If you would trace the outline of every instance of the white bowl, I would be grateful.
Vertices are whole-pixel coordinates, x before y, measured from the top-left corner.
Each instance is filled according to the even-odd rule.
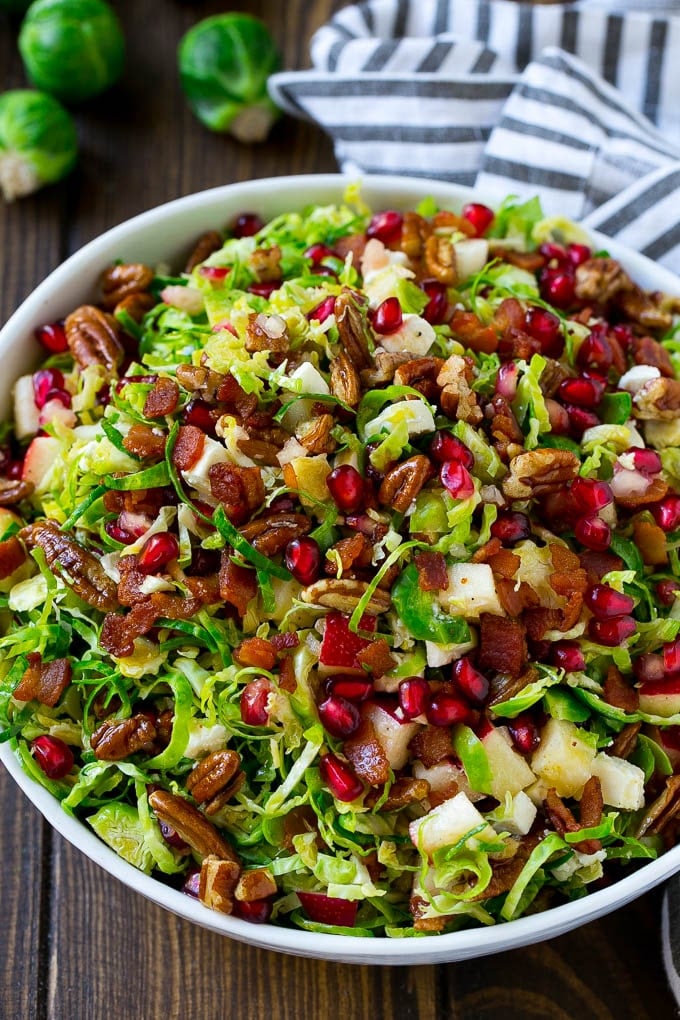
[[[252,945],[301,956],[352,963],[396,965],[441,963],[482,956],[552,938],[616,909],[654,887],[680,868],[680,845],[611,886],[550,910],[491,927],[421,938],[397,940],[319,934],[267,925],[256,925],[209,910],[195,900],[134,869],[97,838],[88,827],[65,813],[52,795],[25,774],[8,744],[1,744],[0,758],[12,777],[53,827],[106,871],[157,904],[194,923]],[[35,326],[61,318],[79,304],[92,298],[101,271],[115,260],[148,262],[181,260],[202,231],[225,226],[241,211],[256,211],[265,218],[312,203],[328,203],[340,200],[349,179],[338,175],[312,175],[260,180],[217,188],[173,201],[134,218],[110,230],[81,249],[60,266],[26,299],[0,332],[0,359],[4,367],[0,384],[0,409],[7,413],[9,392],[14,378],[30,369],[38,351],[31,340]],[[373,176],[362,184],[362,195],[373,208],[412,207],[421,197],[429,195],[453,209],[472,199],[472,191],[457,186],[408,178]],[[620,259],[641,286],[680,294],[680,281],[671,273],[609,239],[593,234],[594,244]]]

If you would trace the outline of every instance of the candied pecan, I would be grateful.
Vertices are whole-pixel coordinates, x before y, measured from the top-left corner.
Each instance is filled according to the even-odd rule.
[[[382,505],[391,507],[399,513],[405,513],[411,505],[422,488],[432,475],[432,466],[428,458],[422,454],[417,454],[398,464],[386,472],[378,492],[378,499]]]
[[[18,479],[14,479],[0,478],[0,506],[14,506],[32,495],[34,488],[32,483]]]
[[[639,733],[642,726],[641,722],[630,723],[625,725],[622,730],[618,733],[613,742],[606,750],[607,754],[613,756],[627,759],[637,746]]]
[[[635,544],[638,548],[646,565],[662,565],[668,562],[668,554],[666,532],[652,521],[636,518],[633,523],[633,535]]]
[[[343,743],[343,752],[352,765],[358,777],[372,786],[384,785],[389,780],[390,770],[389,762],[385,751],[377,736],[373,724],[368,719],[363,719],[355,733]]]
[[[451,234],[455,232],[463,234],[469,237],[474,237],[476,233],[475,228],[470,221],[466,218],[449,210],[438,210],[432,218],[432,226],[435,231]]]
[[[400,249],[411,259],[418,260],[424,255],[425,243],[433,229],[426,219],[416,212],[410,211],[403,214],[400,244]]]
[[[204,804],[212,801],[227,788],[231,785],[240,768],[241,762],[240,755],[232,750],[225,749],[210,753],[195,766],[186,778],[186,787],[198,804]]]
[[[10,577],[26,560],[27,556],[24,548],[16,536],[14,535],[0,543],[0,580],[4,580]]]
[[[532,273],[535,273],[545,266],[545,257],[537,251],[529,252],[520,252],[497,245],[491,245],[489,252],[490,258],[497,259]]]
[[[421,761],[425,768],[430,768],[454,756],[454,752],[450,728],[430,725],[420,728],[409,744],[409,748],[413,756]]]
[[[38,653],[30,653],[27,657],[29,664],[12,696],[17,700],[24,702],[35,700],[49,707],[55,707],[71,681],[72,669],[70,661],[65,658],[56,659],[46,663],[42,662],[42,656]]]
[[[123,313],[135,322],[140,323],[148,311],[155,306],[156,300],[152,294],[145,292],[135,292],[125,296],[116,305],[113,311],[114,319]]]
[[[297,688],[297,681],[295,671],[295,666],[291,656],[285,654],[281,660],[279,670],[279,688],[289,693],[293,693]]]
[[[118,563],[120,578],[117,590],[118,601],[123,606],[133,606],[138,603],[148,601],[148,596],[142,587],[147,576],[139,568],[137,557],[133,555],[120,555]]]
[[[234,562],[229,551],[223,550],[219,576],[219,589],[221,598],[226,602],[234,606],[241,617],[246,614],[249,602],[256,597],[258,589],[256,572]]]
[[[309,604],[316,604],[348,613],[352,612],[368,589],[368,583],[362,580],[344,579],[323,579],[303,589],[300,595],[301,600]],[[378,588],[372,594],[368,604],[365,608],[365,612],[372,615],[379,614],[387,611],[391,605],[391,598],[388,593]]]
[[[503,493],[509,500],[524,500],[558,490],[577,476],[580,465],[578,457],[572,451],[546,448],[539,448],[520,454],[510,461],[510,474],[502,482]]]
[[[154,270],[142,263],[115,264],[104,271],[101,278],[102,304],[107,311],[111,311],[123,299],[135,293],[147,291],[154,277]]]
[[[587,260],[576,267],[575,278],[576,276],[575,291],[576,295],[580,300],[589,301],[605,304],[622,291],[631,290],[634,285],[630,277],[616,259],[596,257]]]
[[[248,265],[260,282],[274,282],[280,280],[281,276],[281,248],[277,245],[273,245],[268,248],[259,248],[254,250],[248,258]]]
[[[545,358],[546,363],[540,376],[539,383],[542,392],[546,398],[552,398],[557,392],[561,383],[567,378],[571,377],[571,371],[560,362],[552,358]]]
[[[398,663],[390,651],[390,647],[384,637],[373,641],[358,652],[356,657],[361,667],[367,670],[377,678],[382,677]]]
[[[674,775],[667,778],[662,793],[658,796],[647,810],[639,825],[635,835],[638,839],[647,834],[660,834],[668,824],[680,811],[680,775]]]
[[[178,620],[190,620],[201,610],[201,603],[199,599],[165,592],[153,592],[149,598],[152,605],[157,613],[158,617],[171,621]]]
[[[442,409],[450,418],[462,420],[470,424],[478,424],[482,420],[483,414],[477,403],[477,395],[471,389],[469,384],[470,368],[470,359],[457,355],[451,355],[444,363],[436,381],[438,386],[442,387],[440,400]]]
[[[406,385],[418,390],[429,400],[438,401],[441,389],[436,380],[444,365],[444,359],[432,356],[412,359],[399,366],[394,374],[394,382],[399,385]]]
[[[276,881],[269,869],[262,867],[243,872],[236,887],[235,894],[236,900],[243,902],[251,902],[267,898],[274,895],[277,891]]]
[[[672,314],[658,305],[653,295],[643,292],[638,286],[634,285],[630,288],[617,296],[617,304],[628,319],[645,329],[657,330],[665,333],[671,328],[673,321]]]
[[[374,353],[374,367],[362,370],[360,376],[362,384],[368,388],[382,385],[393,380],[397,368],[412,359],[409,352],[387,352],[381,347],[377,347]]]
[[[278,454],[281,448],[273,443],[258,439],[238,439],[237,444],[238,448],[243,454],[259,464],[265,466],[279,467]]]
[[[165,452],[166,436],[156,432],[149,426],[141,424],[133,424],[123,439],[123,445],[127,452],[141,459],[161,459]]]
[[[615,665],[611,664],[608,668],[606,677],[603,687],[603,700],[629,714],[635,713],[639,708],[639,695],[637,689],[627,682]]]
[[[256,394],[246,392],[231,373],[221,376],[216,392],[215,398],[220,404],[224,404],[237,416],[245,420],[250,418],[257,409],[258,400]]]
[[[419,588],[423,591],[441,591],[448,589],[449,581],[445,557],[441,553],[418,550],[414,556],[414,562],[418,575]]]
[[[246,511],[248,516],[264,502],[266,493],[260,467],[247,467],[221,462],[210,466],[208,473],[211,492],[214,498],[224,506],[227,516],[242,520]]]
[[[332,414],[324,413],[296,427],[296,437],[309,453],[313,455],[332,452],[336,449],[337,443],[330,433],[335,425],[335,420]]]
[[[202,430],[192,425],[182,425],[179,429],[172,452],[172,462],[175,467],[183,471],[191,469],[200,459],[204,451],[206,436]]]
[[[110,611],[116,609],[118,605],[116,586],[106,573],[97,558],[86,550],[76,541],[61,531],[54,521],[46,520],[24,527],[20,534],[29,548],[37,546],[43,550],[48,566],[60,575],[64,581],[83,601],[102,611]]]
[[[625,507],[628,509],[634,509],[656,503],[664,497],[668,491],[668,485],[661,478],[657,477],[650,480],[650,483],[644,492],[630,493],[623,495],[617,495],[617,504]]]
[[[260,552],[266,556],[271,557],[282,551],[291,540],[307,534],[311,530],[312,524],[311,520],[303,514],[281,512],[262,517],[250,522],[240,529],[241,534]]]
[[[495,395],[485,407],[484,415],[490,422],[490,430],[494,446],[503,460],[509,460],[520,453],[523,448],[524,436],[507,399],[500,395]]]
[[[155,722],[147,714],[139,713],[125,719],[104,721],[91,735],[90,744],[97,760],[112,761],[121,761],[138,752],[151,753],[155,751],[155,741],[157,734]]]
[[[634,364],[656,367],[662,375],[670,378],[675,378],[675,373],[669,352],[659,342],[648,336],[633,337],[632,346]]]
[[[189,364],[179,364],[176,370],[176,380],[185,389],[193,393],[197,393],[204,399],[210,402],[217,402],[217,394],[226,377],[204,366],[197,366]]]
[[[329,385],[330,393],[351,407],[356,407],[361,399],[361,383],[357,369],[346,351],[342,350],[330,363],[330,380]]]
[[[277,660],[276,650],[270,641],[257,637],[251,637],[243,640],[233,651],[233,657],[240,665],[257,667],[269,671],[273,669]]]
[[[83,305],[67,316],[64,327],[68,345],[73,357],[82,369],[92,365],[103,365],[108,372],[114,372],[122,362],[124,353],[120,340],[119,326],[114,318],[93,305]]]
[[[370,353],[368,329],[364,315],[357,304],[355,295],[348,290],[344,290],[335,298],[334,311],[341,346],[354,366],[358,370],[371,368],[373,360]]]
[[[636,393],[633,398],[634,411],[635,417],[645,420],[668,420],[680,418],[680,380],[662,377],[651,380],[643,385]]]
[[[520,621],[514,620],[488,613],[481,613],[480,618],[480,631],[478,664],[480,669],[508,673],[514,677],[520,676],[525,665],[527,657],[526,632],[524,626]]]
[[[157,818],[175,830],[180,838],[190,846],[201,856],[213,855],[221,860],[238,863],[238,857],[233,849],[212,823],[207,820],[199,810],[182,797],[163,790],[154,790],[149,796],[148,801]]]
[[[465,347],[477,352],[491,353],[497,350],[499,341],[498,332],[490,325],[485,325],[473,312],[456,309],[450,321],[450,325],[454,338],[460,341]]]
[[[184,272],[189,274],[212,254],[222,248],[223,242],[221,234],[216,230],[209,230],[200,235],[185,263]]]
[[[281,316],[274,314],[270,315],[262,313],[251,313],[248,318],[245,344],[245,348],[248,353],[264,351],[275,353],[284,353],[288,351],[290,342],[285,321]]]
[[[428,275],[432,277],[439,282],[451,287],[457,281],[456,262],[456,255],[451,239],[437,234],[433,234],[425,240],[424,262]]]
[[[240,873],[240,867],[235,861],[222,859],[217,855],[209,855],[202,860],[199,882],[199,889],[198,898],[206,906],[211,909],[227,915],[232,914],[234,902],[234,895]]]
[[[345,574],[353,568],[364,568],[371,565],[373,549],[371,542],[364,534],[357,533],[334,544],[326,553],[327,559],[325,566],[326,572],[332,576],[337,573],[338,568],[337,561],[339,560],[341,571]],[[328,555],[332,550],[335,556],[331,559]]]
[[[179,403],[179,386],[175,380],[165,376],[159,376],[146,397],[143,409],[144,416],[148,418],[162,417],[173,414]]]

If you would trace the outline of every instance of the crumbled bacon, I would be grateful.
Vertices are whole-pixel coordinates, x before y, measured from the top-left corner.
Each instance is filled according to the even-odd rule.
[[[134,653],[134,643],[135,639],[149,632],[153,627],[158,617],[158,613],[150,601],[136,603],[128,613],[124,615],[109,612],[104,619],[100,636],[100,645],[116,658],[128,657]]]
[[[397,779],[393,784],[386,799],[380,807],[380,812],[386,812],[398,810],[412,803],[419,803],[426,799],[430,791],[429,783],[425,780],[402,776]],[[382,791],[371,790],[365,798],[365,804],[372,807],[380,798]]]
[[[297,682],[295,672],[295,668],[292,656],[288,655],[284,655],[280,660],[279,673],[279,687],[283,690],[289,693],[293,693],[297,687]]]
[[[418,574],[418,580],[419,588],[423,591],[442,591],[448,589],[449,581],[445,557],[440,553],[425,551],[417,551],[414,557],[414,561]]]
[[[24,548],[16,536],[12,536],[0,543],[0,580],[4,580],[11,576],[25,561],[27,556]]]
[[[256,637],[251,637],[243,640],[233,651],[233,657],[238,664],[245,666],[250,666],[269,671],[275,666],[277,659],[276,649],[270,641]]]
[[[256,394],[246,392],[231,373],[222,376],[216,392],[217,401],[226,405],[228,409],[233,411],[238,418],[248,419],[257,409],[258,402]]]
[[[179,428],[172,454],[172,461],[175,467],[182,471],[191,469],[198,461],[203,453],[206,436],[204,432],[195,426],[189,425],[184,425]]]
[[[517,617],[526,610],[536,607],[540,601],[538,595],[528,583],[523,581],[518,586],[514,580],[501,577],[495,581],[496,592],[503,608],[510,617]]]
[[[486,561],[494,573],[505,579],[512,579],[515,575],[521,564],[521,558],[516,554],[507,549],[502,548],[489,556]]]
[[[656,367],[662,375],[670,378],[675,378],[675,373],[669,352],[659,342],[648,336],[633,337],[632,348],[634,364]]]
[[[460,341],[465,347],[477,352],[494,353],[498,347],[498,334],[492,326],[484,324],[473,312],[457,309],[450,321],[450,325],[454,338]]]
[[[554,788],[550,788],[547,793],[544,803],[544,808],[549,820],[556,832],[563,836],[569,833],[577,832],[585,826],[576,820],[573,814],[557,794]],[[587,839],[573,845],[581,852],[588,854],[594,853],[601,849],[601,842],[596,839]],[[591,787],[593,794],[591,805],[594,815],[596,809],[595,802],[597,795],[596,787]],[[600,780],[595,779],[598,789]]]
[[[221,601],[218,575],[214,573],[206,576],[186,576],[184,581],[192,596],[203,604],[208,605],[213,605]]]
[[[299,646],[299,635],[295,632],[284,632],[275,634],[274,634],[270,640],[275,649],[279,652],[295,648]]]
[[[157,418],[173,414],[177,408],[179,400],[179,387],[176,381],[168,377],[162,376],[157,379],[152,388],[147,394],[143,410],[144,416],[148,418]]]
[[[390,773],[389,761],[382,745],[378,739],[372,723],[368,719],[363,719],[357,731],[343,743],[343,752],[353,766],[358,777],[373,786],[383,785],[388,781]]]
[[[420,760],[426,768],[430,768],[439,763],[454,756],[454,752],[450,728],[429,725],[419,729],[411,741],[409,747],[413,757]]]
[[[519,676],[523,670],[527,657],[526,632],[524,625],[519,621],[487,613],[481,613],[480,620],[479,668],[483,671],[490,670],[508,673],[512,676]]]
[[[265,501],[265,489],[260,467],[246,467],[225,463],[215,463],[209,469],[208,474],[212,496],[221,503],[228,517],[236,523],[240,523]]]
[[[72,667],[68,659],[62,658],[43,663],[40,653],[30,653],[27,657],[29,665],[13,694],[16,700],[24,702],[35,700],[49,707],[55,707],[71,681]]]
[[[561,621],[560,611],[539,606],[534,608],[532,607],[526,609],[523,614],[523,620],[529,639],[534,642],[541,641],[548,630],[559,629]]]
[[[131,454],[142,459],[152,459],[159,460],[164,456],[166,440],[165,436],[154,431],[151,427],[141,424],[134,424],[123,438],[123,447]]]
[[[368,567],[371,563],[373,550],[372,544],[364,534],[357,533],[349,537],[339,540],[331,548],[335,555],[331,558],[328,554],[324,566],[325,572],[334,576],[338,573],[337,560],[339,559],[343,576],[352,569]]]
[[[381,638],[372,642],[358,652],[356,657],[361,667],[366,669],[376,677],[381,677],[396,665],[396,660],[392,654],[389,645],[385,639]]]
[[[234,562],[229,551],[225,550],[222,555],[219,577],[220,594],[222,599],[229,604],[234,606],[241,617],[245,616],[250,601],[256,597],[258,591],[257,576],[254,570],[240,565]]]
[[[639,695],[637,689],[627,683],[616,666],[612,663],[608,668],[606,677],[603,687],[603,698],[609,704],[630,714],[636,712],[639,707]]]
[[[490,540],[478,548],[473,554],[471,558],[471,562],[476,563],[487,563],[489,559],[503,548],[500,539],[493,537]]]
[[[605,749],[607,754],[613,756],[623,758],[628,758],[636,748],[638,741],[638,736],[643,723],[640,722],[626,724],[623,729],[619,732],[611,745]]]
[[[585,550],[579,554],[580,565],[585,571],[588,585],[592,585],[598,583],[607,572],[623,570],[623,559],[611,552],[607,551],[600,552],[592,550]]]
[[[125,555],[120,557],[118,564],[120,579],[117,590],[117,596],[121,606],[132,606],[146,600],[149,596],[141,589],[147,575],[138,569],[137,557],[132,555]]]

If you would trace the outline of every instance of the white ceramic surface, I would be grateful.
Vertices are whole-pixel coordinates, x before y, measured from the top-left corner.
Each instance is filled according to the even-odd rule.
[[[25,774],[8,744],[1,744],[0,760],[44,817],[65,838],[113,876],[151,900],[194,923],[252,945],[296,955],[359,964],[432,964],[478,957],[552,938],[611,911],[650,890],[680,868],[680,846],[607,888],[548,911],[489,928],[480,928],[437,936],[396,940],[318,934],[266,925],[255,925],[214,912],[127,864],[95,836],[88,827],[66,814],[52,795]],[[39,352],[31,336],[36,326],[62,317],[79,304],[93,298],[99,275],[113,260],[181,263],[199,234],[207,229],[225,227],[239,212],[253,210],[265,218],[312,203],[323,204],[341,200],[348,179],[335,174],[266,179],[225,186],[182,198],[135,217],[95,239],[57,268],[24,302],[0,332],[0,360],[4,368],[0,380],[0,411],[6,414],[13,379],[30,369]],[[412,207],[420,198],[430,195],[447,208],[458,209],[473,196],[469,189],[415,179],[374,176],[362,183],[362,195],[373,208]],[[594,244],[619,258],[640,285],[680,295],[680,280],[643,257],[599,235],[593,235]]]

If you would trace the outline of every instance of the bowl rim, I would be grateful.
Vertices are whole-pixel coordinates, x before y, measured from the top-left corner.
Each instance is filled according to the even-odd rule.
[[[214,911],[125,862],[80,821],[64,811],[59,801],[23,770],[9,742],[0,746],[0,762],[53,829],[111,875],[154,903],[191,922],[250,945],[299,956],[349,963],[393,965],[443,963],[484,956],[552,938],[608,913],[642,895],[680,869],[680,844],[607,887],[539,913],[484,928],[472,928],[441,935],[399,939],[354,937],[305,931],[268,924],[256,925]],[[200,213],[225,216],[220,207],[223,202],[232,215],[252,202],[269,202],[282,210],[316,201],[339,200],[348,184],[359,181],[362,197],[375,202],[381,195],[394,204],[429,195],[453,205],[473,199],[484,202],[484,195],[472,188],[420,178],[380,175],[305,174],[238,182],[190,194],[162,204],[123,221],[82,246],[55,269],[22,302],[0,331],[0,355],[15,351],[25,335],[41,322],[45,307],[57,302],[62,285],[77,280],[77,289],[87,292],[93,261],[98,273],[112,260],[117,245],[138,239],[144,232],[181,215],[184,219]],[[680,293],[680,281],[668,270],[600,233],[588,230],[592,239],[663,289]]]

